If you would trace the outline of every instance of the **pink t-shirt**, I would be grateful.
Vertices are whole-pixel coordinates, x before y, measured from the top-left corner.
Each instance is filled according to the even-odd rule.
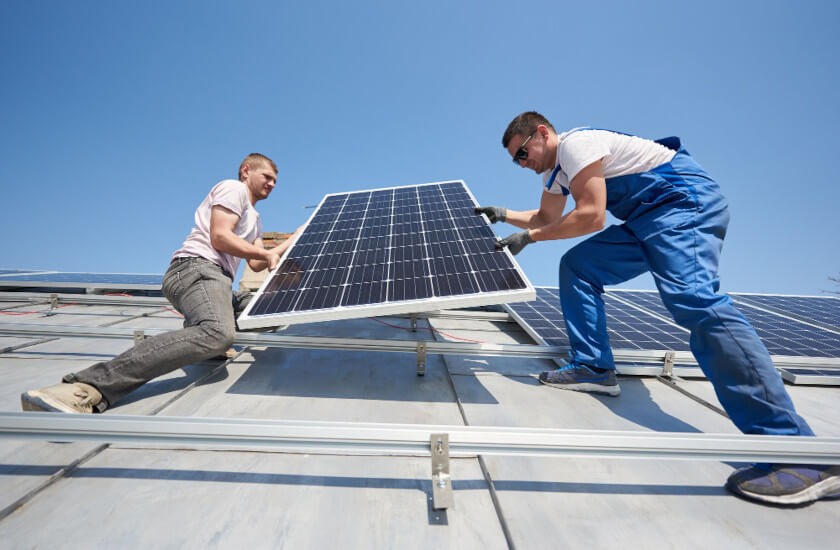
[[[173,258],[180,257],[201,257],[218,264],[232,276],[235,276],[240,262],[240,258],[224,253],[212,247],[210,234],[210,226],[212,207],[218,205],[223,207],[238,215],[239,220],[234,229],[234,233],[251,244],[262,235],[262,226],[259,214],[250,202],[247,188],[244,183],[236,180],[225,180],[217,183],[195,211],[195,226],[187,237],[182,247],[173,254]]]

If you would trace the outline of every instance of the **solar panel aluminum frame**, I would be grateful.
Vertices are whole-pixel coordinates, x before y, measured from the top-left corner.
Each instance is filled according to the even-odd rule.
[[[783,379],[789,383],[795,385],[835,386],[840,386],[840,371],[834,372],[827,372],[822,369],[821,374],[803,373],[802,370],[820,370],[818,369],[805,369],[801,368],[779,368],[780,372]]]
[[[517,290],[486,292],[476,294],[426,298],[388,303],[366,304],[347,306],[340,306],[324,309],[251,317],[250,313],[257,303],[257,299],[269,284],[275,271],[279,268],[294,249],[294,242],[281,257],[277,267],[265,279],[249,304],[236,321],[240,329],[252,329],[294,324],[377,316],[417,313],[438,310],[501,304],[507,302],[534,300],[537,292],[507,247],[503,251],[509,258],[518,275],[525,284],[525,288]],[[448,180],[407,186],[389,187],[326,194],[303,226],[303,234],[324,203],[332,196],[410,188],[453,183],[460,183],[477,207],[479,203],[463,180]],[[489,220],[482,213],[481,218],[490,226]]]

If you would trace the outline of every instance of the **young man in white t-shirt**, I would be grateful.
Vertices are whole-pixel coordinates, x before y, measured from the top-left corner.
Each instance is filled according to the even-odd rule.
[[[619,284],[647,271],[652,274],[663,302],[680,325],[690,330],[690,348],[732,421],[746,434],[814,435],[806,421],[798,415],[762,341],[728,296],[719,293],[718,262],[729,218],[726,202],[716,183],[685,150],[677,137],[654,141],[610,131],[582,127],[558,135],[551,124],[537,112],[525,112],[513,119],[501,140],[516,164],[542,175],[543,191],[539,209],[518,212],[498,207],[477,208],[493,222],[504,221],[524,229],[498,242],[499,247],[507,246],[515,255],[530,243],[596,234],[570,249],[561,259],[559,289],[572,355],[566,366],[540,374],[540,382],[557,388],[619,395],[602,297],[604,286]],[[799,504],[840,493],[840,466],[757,465],[732,473],[726,486],[738,495],[779,504]],[[624,222],[604,229],[607,211]],[[575,208],[565,212],[568,194],[574,198]]]
[[[184,328],[146,339],[110,361],[98,363],[80,372],[66,375],[58,385],[26,392],[21,397],[23,410],[77,413],[102,412],[127,394],[152,379],[187,365],[223,354],[233,342],[236,328],[235,319],[251,299],[249,292],[232,292],[232,283],[241,258],[245,258],[252,270],[273,269],[296,235],[271,249],[265,249],[261,238],[262,226],[258,212],[254,208],[257,202],[267,198],[275,187],[277,172],[276,164],[266,156],[254,153],[245,158],[239,167],[239,180],[225,180],[215,185],[196,210],[194,227],[179,250],[174,253],[162,284],[162,293],[184,317]]]

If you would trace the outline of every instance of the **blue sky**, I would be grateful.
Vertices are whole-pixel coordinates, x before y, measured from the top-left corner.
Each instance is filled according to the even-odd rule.
[[[258,204],[266,230],[289,231],[302,224],[325,193],[463,179],[482,204],[524,209],[538,206],[541,190],[539,177],[513,165],[499,142],[506,125],[519,111],[541,110],[559,130],[586,125],[621,130],[646,137],[681,136],[688,150],[720,183],[730,202],[732,217],[720,269],[723,290],[807,294],[838,287],[827,278],[840,272],[838,239],[840,192],[833,165],[840,143],[838,2],[821,2],[503,2],[112,2],[7,1],[0,4],[0,177],[4,209],[0,266],[78,271],[162,273],[191,227],[194,209],[217,180],[235,177],[240,159],[256,150],[276,159],[280,181],[271,198]],[[517,258],[534,284],[555,285],[558,259],[576,240],[529,245]],[[631,288],[654,288],[649,275],[622,285]],[[501,237],[514,231],[513,226],[494,226]]]

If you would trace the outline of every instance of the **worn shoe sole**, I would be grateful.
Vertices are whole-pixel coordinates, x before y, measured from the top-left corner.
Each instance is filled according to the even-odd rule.
[[[21,404],[24,411],[59,412],[79,414],[81,412],[53,398],[46,394],[38,390],[32,390],[21,394]]]
[[[620,393],[620,388],[618,385],[612,386],[607,386],[591,383],[555,383],[539,379],[542,384],[555,388],[575,391],[599,393],[603,393],[612,396],[618,396]]]
[[[834,476],[816,483],[805,489],[796,493],[784,495],[771,495],[752,492],[745,489],[734,484],[727,483],[726,487],[732,492],[750,499],[762,502],[775,504],[790,505],[802,504],[818,500],[824,498],[835,498],[840,497],[840,477]]]

